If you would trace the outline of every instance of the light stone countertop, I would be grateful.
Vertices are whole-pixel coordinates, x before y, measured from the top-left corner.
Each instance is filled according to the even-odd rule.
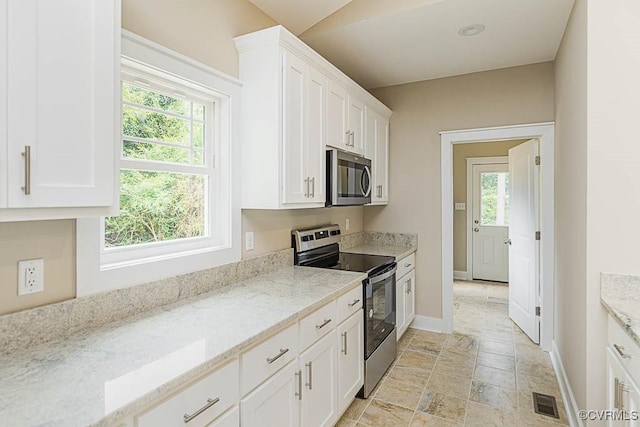
[[[343,252],[386,256],[393,256],[397,261],[417,251],[417,248],[409,246],[375,245],[377,244],[364,244],[343,250]]]
[[[601,275],[601,304],[608,310],[611,315],[625,330],[638,345],[640,345],[640,276],[603,273]]]
[[[199,296],[93,329],[82,331],[62,340],[57,340],[24,350],[0,356],[0,426],[107,426],[141,411],[160,397],[168,395],[223,362],[238,355],[241,351],[310,313],[329,301],[358,286],[367,275],[359,273],[296,266],[286,268],[235,284],[220,291]]]

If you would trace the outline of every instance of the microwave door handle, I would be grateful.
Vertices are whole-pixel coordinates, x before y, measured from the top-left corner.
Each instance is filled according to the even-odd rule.
[[[363,182],[364,178],[364,174],[361,176],[360,185],[361,190],[364,197],[368,197],[371,191],[372,182],[371,179],[371,174],[370,170],[368,166],[364,166],[364,170],[368,177],[368,186],[366,190],[364,188]]]

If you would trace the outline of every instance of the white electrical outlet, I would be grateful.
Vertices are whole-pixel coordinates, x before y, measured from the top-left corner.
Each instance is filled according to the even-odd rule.
[[[25,295],[44,291],[44,259],[34,259],[32,260],[18,261],[18,295]]]
[[[245,250],[248,251],[254,250],[254,232],[246,232],[245,239]]]
[[[345,230],[349,230],[350,226],[350,220],[347,218],[345,222]]]

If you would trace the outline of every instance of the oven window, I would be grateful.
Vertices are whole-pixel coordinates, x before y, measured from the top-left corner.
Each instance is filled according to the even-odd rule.
[[[381,282],[372,285],[368,283],[365,289],[366,307],[365,317],[366,331],[366,358],[370,355],[388,335],[394,327],[396,318],[395,305],[395,275]]]
[[[365,196],[368,194],[370,187],[369,176],[365,169],[365,165],[360,164],[342,159],[338,159],[338,196],[352,198]]]

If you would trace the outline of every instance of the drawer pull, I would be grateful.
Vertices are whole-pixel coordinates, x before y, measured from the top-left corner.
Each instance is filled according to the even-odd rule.
[[[632,356],[624,352],[625,348],[624,346],[620,346],[616,344],[613,344],[613,346],[622,358],[628,359],[632,358]]]
[[[31,185],[31,148],[29,145],[25,145],[22,155],[24,158],[24,164],[25,162],[24,170],[25,174],[24,179],[24,186],[22,189],[25,195],[30,195]]]
[[[305,385],[307,386],[309,390],[312,390],[312,374],[313,370],[312,365],[312,361],[310,361],[304,365],[308,368],[308,381]]]
[[[344,355],[347,355],[347,332],[346,330],[343,334],[342,332],[343,342],[343,347],[342,351]]]
[[[299,397],[298,398],[298,400],[302,400],[302,372],[303,371],[299,370],[295,373],[296,378],[297,376],[298,384],[298,390],[300,391],[295,392],[295,396]]]
[[[211,398],[207,399],[207,404],[195,412],[191,415],[187,414],[184,414],[184,422],[185,424],[191,421],[202,413],[207,410],[220,401],[220,398],[210,399]]]
[[[620,387],[619,388],[620,381],[617,377],[614,380],[614,409],[620,409],[620,395],[619,391]]]
[[[288,352],[290,350],[287,348],[285,349],[280,349],[280,352],[275,356],[271,358],[267,358],[266,361],[270,364],[274,362]]]
[[[325,319],[323,323],[319,325],[316,325],[316,329],[320,330],[321,329],[325,326],[331,322],[331,319]]]
[[[355,299],[354,301],[348,304],[349,307],[353,307],[354,306],[360,302],[360,299]]]
[[[413,265],[410,263],[406,263],[405,266],[407,268],[411,267]]]

